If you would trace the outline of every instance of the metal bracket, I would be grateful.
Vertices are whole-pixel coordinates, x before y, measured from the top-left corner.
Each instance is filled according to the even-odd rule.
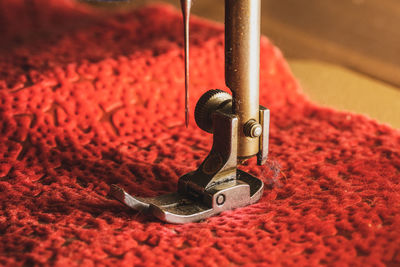
[[[257,165],[262,166],[260,165],[264,165],[267,160],[268,155],[269,143],[269,135],[270,115],[270,110],[262,106],[260,106],[259,116],[260,124],[263,130],[262,131],[262,135],[260,136],[259,151],[257,155]]]
[[[180,178],[178,184],[178,192],[151,198],[146,198],[134,197],[130,195],[122,189],[114,184],[111,189],[111,194],[124,204],[138,211],[146,211],[163,221],[177,224],[182,223],[195,222],[217,214],[224,211],[253,204],[259,200],[262,194],[264,185],[262,181],[255,177],[237,168],[238,119],[235,115],[218,110],[213,115],[213,123],[214,135],[213,146],[210,153],[204,161],[196,171],[188,173]]]

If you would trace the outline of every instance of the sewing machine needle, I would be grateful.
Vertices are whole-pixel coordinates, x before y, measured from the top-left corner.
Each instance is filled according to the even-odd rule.
[[[192,1],[190,0],[181,0],[181,5],[183,18],[184,28],[184,42],[185,64],[185,121],[186,127],[188,127],[189,121],[189,23],[190,11],[192,3]]]

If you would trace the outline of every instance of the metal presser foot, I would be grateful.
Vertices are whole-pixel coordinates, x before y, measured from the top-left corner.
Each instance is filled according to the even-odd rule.
[[[113,196],[126,205],[138,211],[147,211],[161,220],[171,223],[183,223],[199,221],[224,211],[246,206],[258,202],[263,192],[263,182],[257,178],[237,168],[238,156],[238,134],[239,122],[238,117],[230,112],[232,105],[232,100],[229,94],[220,90],[210,90],[201,97],[196,107],[196,120],[199,126],[208,130],[205,126],[212,121],[214,138],[211,152],[196,171],[191,172],[181,177],[178,183],[178,192],[151,198],[133,197],[122,189],[114,185],[111,192]],[[258,154],[258,165],[264,164],[267,156],[268,143],[269,109],[260,108],[260,124],[252,127],[246,127],[249,133],[262,140],[260,150]]]
[[[199,100],[195,109],[195,119],[198,126],[202,129],[213,134],[213,145],[209,154],[198,169],[179,178],[177,192],[156,197],[148,198],[134,197],[114,184],[111,189],[111,194],[124,204],[138,211],[145,211],[168,223],[185,223],[198,221],[225,211],[249,205],[257,202],[262,196],[264,184],[261,180],[239,169],[238,164],[252,157],[257,155],[257,165],[265,164],[268,152],[269,118],[269,110],[259,105],[260,15],[260,8],[261,0],[225,0],[225,72],[226,84],[232,92],[233,97],[229,94],[221,90],[211,90],[205,93]],[[186,79],[186,96],[188,96],[188,19],[191,0],[181,0],[185,23]]]

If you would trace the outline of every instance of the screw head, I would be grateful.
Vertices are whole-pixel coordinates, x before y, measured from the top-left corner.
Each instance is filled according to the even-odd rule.
[[[262,128],[260,124],[256,124],[258,125],[254,125],[251,130],[251,136],[253,137],[257,137],[261,136],[262,132]]]
[[[212,128],[212,113],[228,104],[228,102],[232,104],[232,96],[226,92],[218,89],[214,89],[208,91],[201,96],[196,105],[195,110],[195,120],[198,126],[203,130],[207,132],[212,133],[213,129]]]
[[[244,126],[244,132],[246,136],[254,138],[261,136],[262,132],[262,127],[258,122],[254,120],[249,120]]]
[[[221,194],[217,196],[216,201],[217,205],[221,206],[222,205],[224,204],[226,198],[224,194]]]

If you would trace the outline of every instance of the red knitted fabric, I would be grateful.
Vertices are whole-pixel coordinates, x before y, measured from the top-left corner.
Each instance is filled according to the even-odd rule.
[[[305,98],[280,52],[265,37],[262,41],[261,76],[261,104],[271,109],[270,157],[267,166],[257,167],[253,158],[242,168],[261,178],[266,184],[266,189],[259,203],[210,218],[202,222],[183,225],[170,225],[131,210],[108,196],[110,184],[117,183],[137,196],[154,196],[176,190],[177,180],[183,174],[196,168],[210,151],[212,136],[203,132],[192,123],[187,130],[184,126],[184,78],[181,17],[179,12],[167,6],[153,6],[129,13],[108,15],[78,7],[68,0],[0,1],[1,38],[0,53],[0,264],[12,266],[41,264],[62,266],[124,265],[151,266],[310,265],[326,264],[335,266],[400,265],[400,132],[361,116],[315,106]],[[204,91],[214,88],[224,88],[223,26],[194,18],[191,27],[191,107]]]

